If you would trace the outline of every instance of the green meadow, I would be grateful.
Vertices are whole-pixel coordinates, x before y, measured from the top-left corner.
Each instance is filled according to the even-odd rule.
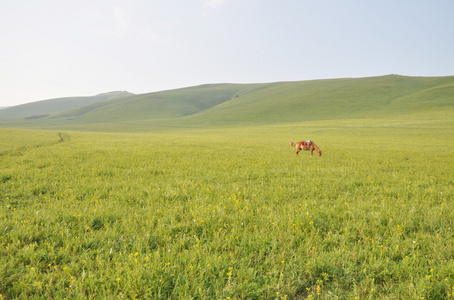
[[[454,288],[454,181],[453,122],[413,122],[352,120],[340,122],[331,121],[236,128],[198,129],[171,129],[145,133],[105,133],[41,131],[0,128],[0,192],[2,196],[0,210],[0,292],[4,298],[53,298],[272,299],[452,299]],[[311,157],[307,151],[296,157],[287,140],[300,140],[303,134],[313,138],[323,151],[322,157]]]
[[[122,92],[83,99],[87,104],[77,107],[77,98],[50,101],[0,111],[0,299],[394,299],[454,299],[454,77],[428,78],[385,76],[372,78],[246,85],[208,85],[171,91],[138,95]],[[312,139],[322,150],[321,157],[302,151],[297,157],[288,140]]]

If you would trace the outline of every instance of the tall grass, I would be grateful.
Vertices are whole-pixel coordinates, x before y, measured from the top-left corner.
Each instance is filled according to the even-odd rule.
[[[20,147],[16,152],[4,152],[0,157],[0,293],[5,298],[176,298],[225,299],[229,298],[320,299],[371,299],[382,298],[405,299],[452,299],[454,284],[454,226],[452,124],[362,123],[356,121],[339,124],[332,122],[229,129],[195,130],[173,130],[142,134],[70,132],[62,143],[57,132],[34,132],[0,129],[3,138],[30,140],[30,147]],[[306,151],[297,157],[287,141],[311,138],[322,148],[324,156],[311,158]],[[34,147],[33,137],[40,137],[54,141],[42,147]]]

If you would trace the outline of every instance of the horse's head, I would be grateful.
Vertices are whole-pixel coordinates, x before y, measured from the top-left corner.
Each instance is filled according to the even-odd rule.
[[[320,158],[322,156],[322,152],[323,151],[319,150],[318,155]]]

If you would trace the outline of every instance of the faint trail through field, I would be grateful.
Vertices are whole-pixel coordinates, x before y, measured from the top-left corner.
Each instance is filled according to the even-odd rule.
[[[65,142],[70,140],[70,135],[66,133],[62,133],[60,132],[57,134],[59,139],[54,141],[41,144],[22,146],[18,148],[5,150],[6,151],[0,151],[0,158],[1,156],[14,155],[20,155],[24,152],[30,149],[34,149],[44,147],[48,147],[56,145],[60,143]]]

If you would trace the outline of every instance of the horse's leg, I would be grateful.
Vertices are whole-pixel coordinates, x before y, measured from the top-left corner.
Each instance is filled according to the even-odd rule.
[[[313,157],[313,154],[314,148],[311,147],[311,151],[310,149],[311,153],[311,157]]]
[[[302,149],[301,145],[299,144],[296,145],[296,150],[295,155],[299,155],[298,154]]]

